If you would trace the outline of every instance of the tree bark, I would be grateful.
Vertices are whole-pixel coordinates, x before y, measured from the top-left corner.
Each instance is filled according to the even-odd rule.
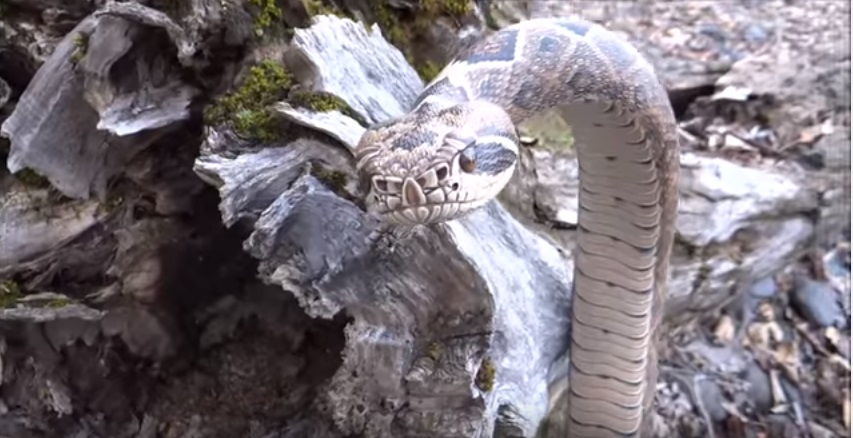
[[[351,153],[366,124],[383,121],[406,112],[424,84],[399,50],[387,43],[380,29],[332,16],[316,16],[309,28],[296,29],[288,45],[272,35],[258,41],[255,18],[238,2],[185,2],[182,19],[137,3],[110,3],[73,24],[24,88],[19,81],[0,80],[0,106],[14,107],[0,130],[9,141],[8,173],[0,178],[0,435],[20,437],[65,436],[155,437],[164,436],[340,437],[358,433],[371,437],[532,437],[546,412],[548,386],[564,375],[568,340],[576,166],[570,153],[526,148],[519,171],[504,198],[461,220],[415,231],[389,249],[375,244],[376,221],[363,213]],[[760,166],[690,150],[682,156],[682,199],[666,322],[677,327],[722,304],[758,278],[775,273],[800,256],[820,233],[836,232],[845,225],[826,188],[844,176],[839,167],[811,172],[794,165]],[[280,132],[270,140],[247,139],[236,132],[235,121],[202,127],[201,107],[241,77],[250,59],[274,59],[294,75],[297,91],[335,95],[343,104],[324,112],[297,103],[294,91],[271,106]],[[4,48],[18,44],[3,35]]]

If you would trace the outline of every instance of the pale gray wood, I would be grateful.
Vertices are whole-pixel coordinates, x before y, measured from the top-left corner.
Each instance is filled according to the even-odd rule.
[[[445,225],[420,229],[396,243],[392,252],[372,246],[370,237],[378,225],[349,200],[340,197],[309,172],[308,157],[323,157],[330,167],[354,180],[352,165],[340,153],[354,148],[358,130],[340,113],[314,114],[280,105],[283,115],[348,142],[341,146],[304,141],[231,158],[213,155],[199,157],[195,169],[209,181],[218,181],[226,224],[244,216],[258,218],[244,248],[260,260],[260,274],[265,280],[293,293],[310,316],[329,318],[342,310],[354,320],[347,329],[344,362],[321,397],[340,431],[388,437],[428,434],[439,436],[490,436],[500,407],[512,405],[528,437],[546,410],[548,369],[563,350],[567,331],[571,265],[555,248],[517,222],[496,202],[467,218]],[[321,16],[310,29],[299,30],[287,59],[313,62],[306,71],[320,74],[301,78],[319,90],[332,92],[358,109],[366,120],[382,121],[400,114],[423,86],[409,65],[392,63],[394,74],[387,74],[389,65],[374,60],[403,60],[398,50],[357,23]],[[474,382],[484,359],[494,364],[497,372],[492,391],[479,391]],[[344,71],[348,80],[329,81],[321,78],[342,77]],[[378,79],[368,84],[357,81],[362,77]],[[206,145],[205,150],[223,150],[219,145]]]
[[[68,196],[83,198],[102,193],[110,175],[122,175],[157,199],[155,216],[134,218],[131,200],[111,213],[95,200],[45,201],[54,193],[1,179],[0,189],[0,278],[24,272],[36,288],[62,272],[82,270],[110,281],[89,291],[84,304],[44,305],[63,297],[42,293],[0,313],[0,362],[4,401],[28,408],[0,415],[0,433],[28,438],[55,412],[70,412],[73,425],[60,432],[74,438],[103,435],[101,412],[72,410],[85,397],[66,380],[68,364],[86,364],[70,354],[117,344],[130,353],[115,366],[132,368],[144,359],[159,366],[167,358],[185,358],[193,348],[174,327],[181,323],[198,324],[201,351],[223,344],[247,314],[296,332],[307,325],[295,305],[281,304],[292,296],[308,314],[322,321],[342,312],[353,319],[345,332],[344,362],[329,382],[316,389],[299,380],[292,393],[316,390],[320,396],[305,417],[264,436],[339,437],[348,432],[374,436],[530,437],[544,413],[546,385],[564,379],[573,232],[573,157],[541,149],[526,150],[519,174],[502,198],[470,217],[401,238],[392,253],[369,242],[377,223],[361,213],[350,153],[364,127],[339,112],[317,113],[280,102],[273,109],[299,129],[284,133],[289,139],[307,128],[330,137],[311,135],[259,145],[240,140],[224,126],[210,127],[195,166],[197,177],[219,190],[221,218],[211,211],[209,219],[248,233],[242,248],[256,260],[267,289],[244,292],[236,285],[229,296],[176,315],[164,301],[162,282],[183,280],[191,272],[168,272],[177,252],[197,244],[198,237],[177,216],[192,210],[189,194],[199,191],[199,179],[187,174],[195,142],[147,156],[146,144],[187,119],[187,103],[200,97],[195,87],[176,80],[174,68],[210,68],[210,53],[244,46],[253,32],[250,14],[228,1],[191,0],[180,23],[136,3],[110,3],[105,12],[88,18],[56,44],[35,26],[18,26],[15,37],[44,64],[2,129],[12,139],[10,169],[34,168]],[[803,171],[796,166],[757,166],[697,153],[683,154],[682,208],[667,318],[671,324],[688,321],[717,308],[755,278],[774,272],[803,252],[815,238],[849,225],[849,171],[849,131],[838,130],[814,146],[847,164],[830,163],[826,172]],[[362,25],[327,16],[298,34],[287,56],[278,57],[283,46],[261,47],[259,56],[285,59],[304,87],[337,94],[369,122],[388,120],[406,109],[423,84],[397,51]],[[106,379],[102,362],[91,362],[86,374],[99,396],[120,412],[133,412],[120,387]],[[161,424],[153,411],[129,420],[117,437],[148,436]],[[479,391],[473,380],[486,357],[498,367],[493,390]],[[68,61],[76,49],[75,32],[91,32],[87,54],[73,67]],[[241,65],[222,64],[223,74],[205,86],[223,91]],[[146,43],[158,28],[175,50],[152,54]],[[745,64],[728,81],[741,85],[765,81]],[[110,79],[105,73],[122,58],[135,65]],[[209,418],[195,417],[188,433],[204,434]],[[299,369],[300,356],[275,362],[283,370]],[[182,283],[174,295],[192,295],[195,283]],[[795,92],[784,108],[803,112]],[[684,68],[663,72],[678,79],[690,79]],[[233,268],[228,258],[203,275]],[[533,205],[543,208],[539,224],[531,220]],[[220,248],[185,256],[204,259]],[[815,87],[808,83],[790,88],[804,92]],[[268,355],[289,346],[262,351]]]

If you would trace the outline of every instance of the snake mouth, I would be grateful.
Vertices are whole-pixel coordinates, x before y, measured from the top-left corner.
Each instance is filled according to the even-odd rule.
[[[379,212],[379,215],[385,220],[400,225],[414,226],[415,225],[426,225],[444,222],[458,218],[484,204],[487,200],[471,200],[467,201],[448,201],[440,203],[425,204],[387,209]]]
[[[484,203],[476,193],[460,189],[460,182],[449,178],[449,167],[445,165],[438,168],[441,172],[432,170],[417,178],[373,177],[373,190],[370,196],[372,210],[386,222],[409,226],[439,223],[454,219]]]

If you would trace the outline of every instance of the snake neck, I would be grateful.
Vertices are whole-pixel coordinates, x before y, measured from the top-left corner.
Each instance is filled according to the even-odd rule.
[[[667,280],[677,204],[678,147],[675,119],[665,91],[651,67],[633,47],[599,26],[576,20],[531,20],[502,29],[468,50],[453,62],[427,87],[418,104],[425,108],[482,100],[503,108],[516,126],[541,112],[556,109],[571,126],[579,168],[580,190],[578,202],[579,213],[573,289],[570,365],[564,399],[564,413],[567,436],[646,436],[657,382],[657,332]]]

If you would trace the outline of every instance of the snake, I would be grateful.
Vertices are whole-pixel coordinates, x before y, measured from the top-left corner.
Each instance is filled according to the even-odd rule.
[[[495,199],[513,177],[521,151],[519,124],[546,111],[554,111],[570,125],[579,176],[578,212],[571,305],[567,382],[561,397],[555,396],[549,384],[549,419],[559,399],[565,403],[560,437],[649,437],[658,372],[657,346],[668,280],[678,203],[679,145],[675,115],[665,87],[652,66],[627,39],[601,25],[579,18],[530,18],[493,31],[461,51],[424,88],[406,113],[368,127],[354,149],[357,174],[365,189],[365,209],[388,225],[411,227],[442,223],[464,217]]]

